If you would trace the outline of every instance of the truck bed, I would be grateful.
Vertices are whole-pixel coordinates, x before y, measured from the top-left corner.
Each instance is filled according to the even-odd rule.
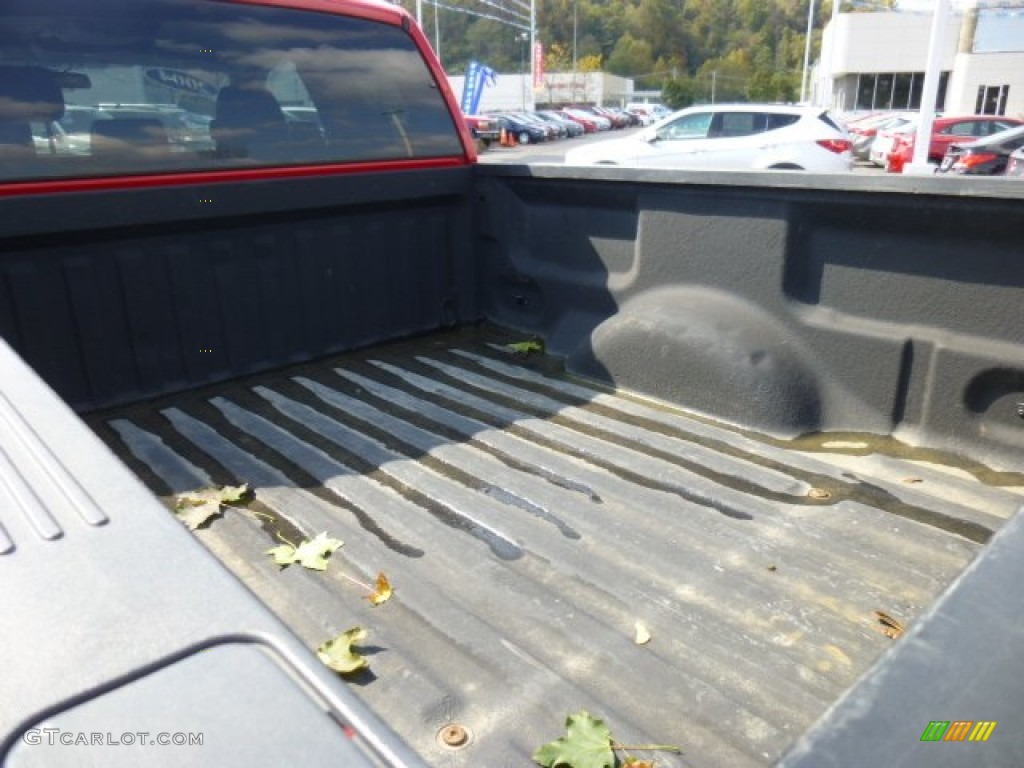
[[[829,434],[782,440],[567,375],[557,359],[508,347],[524,337],[485,327],[428,336],[88,415],[88,423],[169,508],[177,494],[214,485],[249,483],[256,496],[244,509],[230,509],[195,533],[204,544],[312,648],[356,624],[367,629],[370,670],[352,678],[353,687],[430,765],[526,766],[535,748],[561,735],[566,714],[585,709],[605,720],[620,743],[676,744],[682,755],[658,754],[658,766],[755,766],[771,764],[900,637],[878,612],[907,628],[938,597],[1022,502],[1024,477],[875,435]],[[276,566],[266,551],[284,539],[295,543],[323,532],[344,541],[325,573]],[[383,571],[395,589],[393,599],[375,608],[353,579],[369,584]],[[439,734],[452,723],[462,726],[468,739],[449,747]],[[650,642],[638,643],[637,623],[649,632]]]

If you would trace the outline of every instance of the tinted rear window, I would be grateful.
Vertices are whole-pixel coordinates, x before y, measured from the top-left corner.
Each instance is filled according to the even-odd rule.
[[[0,6],[0,170],[1,180],[298,164],[392,160],[459,155],[463,152],[457,129],[427,65],[406,31],[388,24],[318,13],[193,0],[5,0]]]
[[[767,115],[767,130],[773,130],[795,124],[801,119],[800,115],[794,114],[771,113]]]
[[[840,122],[827,112],[823,112],[817,118],[832,128],[840,132],[844,132],[844,129],[840,127]]]
[[[749,112],[716,112],[709,134],[710,137],[735,138],[758,134],[782,128],[794,124],[800,120],[800,115],[796,114],[765,112],[761,111]]]

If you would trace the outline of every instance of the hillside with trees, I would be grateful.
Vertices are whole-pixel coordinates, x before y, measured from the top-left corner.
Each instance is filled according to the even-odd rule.
[[[807,26],[808,0],[536,0],[537,38],[544,44],[546,72],[564,72],[575,71],[600,70],[635,79],[637,89],[662,89],[664,101],[675,107],[706,101],[796,101],[799,97]],[[528,0],[438,0],[435,5],[424,1],[422,7],[423,28],[450,74],[461,74],[473,58],[500,72],[517,73],[529,70],[528,34],[507,22],[523,24],[528,15]],[[817,55],[823,23],[831,14],[831,0],[816,3],[812,40],[812,59]],[[844,4],[842,10],[883,10],[895,6],[894,0]],[[415,0],[400,0],[403,6],[415,14]]]

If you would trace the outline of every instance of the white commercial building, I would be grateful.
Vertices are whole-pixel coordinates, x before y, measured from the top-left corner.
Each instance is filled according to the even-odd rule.
[[[633,100],[634,80],[601,72],[577,73],[543,73],[540,87],[532,89],[529,74],[502,73],[498,72],[493,83],[484,86],[478,111],[532,109],[552,105],[583,104],[621,107]],[[466,77],[449,75],[448,80],[457,99],[461,99]]]
[[[814,103],[844,111],[863,110],[918,109],[920,104],[932,22],[932,13],[842,13],[825,28],[822,57],[816,68],[811,98]],[[995,114],[1024,117],[1024,5],[971,9],[949,16],[941,52],[941,73],[936,109],[949,114]]]

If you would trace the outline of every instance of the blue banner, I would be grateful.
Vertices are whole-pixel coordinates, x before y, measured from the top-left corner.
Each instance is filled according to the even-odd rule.
[[[481,65],[478,61],[471,60],[468,65],[465,77],[464,85],[460,107],[463,114],[474,114],[472,107],[477,91],[480,86],[479,70]]]
[[[484,87],[496,83],[497,73],[492,69],[474,60],[469,62],[466,73],[460,107],[463,113],[469,115],[476,114],[480,104]]]

